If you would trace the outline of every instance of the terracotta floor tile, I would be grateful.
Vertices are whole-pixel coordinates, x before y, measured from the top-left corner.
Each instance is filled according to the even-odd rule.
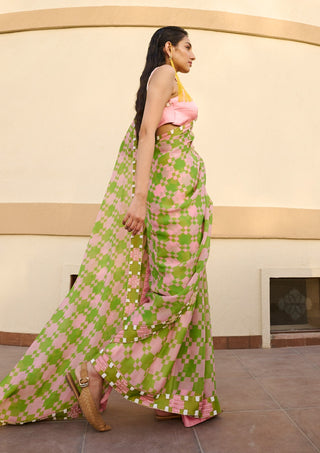
[[[313,353],[303,354],[304,359],[314,366],[313,367],[317,369],[318,372],[320,372],[320,352],[315,352]]]
[[[249,349],[237,349],[233,350],[234,354],[240,358],[255,358],[259,357],[263,358],[272,357],[279,357],[294,356],[298,355],[297,348],[295,347],[287,347],[283,348],[271,348]]]
[[[291,353],[287,354],[283,353],[277,354],[264,354],[252,356],[246,355],[239,356],[239,359],[245,368],[254,376],[302,376],[306,375],[315,376],[320,371],[314,365],[312,361],[306,355]]]
[[[5,426],[0,428],[0,453],[77,453],[81,452],[81,447],[87,423],[83,420],[77,420],[75,421],[47,421],[35,423],[30,423],[20,426]]]
[[[257,377],[256,379],[258,380],[283,408],[291,408],[320,407],[320,372],[315,376],[299,376]]]
[[[223,356],[219,356],[215,358],[215,368],[216,378],[223,377],[235,377],[237,376],[250,377],[250,375],[241,362],[235,355],[227,355]]]
[[[278,408],[278,406],[268,395],[254,378],[237,376],[238,377],[233,377],[217,378],[217,394],[222,409],[225,411],[254,410],[261,410],[265,409],[268,410]]]
[[[215,349],[214,351],[214,355],[215,359],[216,359],[220,357],[234,357],[235,354],[234,354],[233,350],[227,349]]]
[[[13,346],[0,345],[0,355],[1,359],[0,364],[0,380],[2,380],[12,369],[21,358],[25,352],[29,348],[25,347]]]
[[[96,453],[99,451],[106,453],[183,453],[197,453],[199,452],[195,436],[192,429],[184,428],[181,420],[159,421],[155,421],[153,410],[139,406],[133,403],[127,401],[117,394],[113,392],[104,415],[105,420],[112,426],[112,430],[105,433],[97,433],[89,426],[86,436],[83,453]]]
[[[311,345],[307,346],[293,348],[299,353],[307,353],[305,354],[317,352],[320,353],[320,345]]]
[[[296,348],[298,354],[301,356],[315,367],[318,369],[320,368],[320,346],[308,346],[306,347]]]
[[[287,410],[287,412],[313,443],[320,449],[320,427],[319,423],[320,417],[320,407],[315,408],[297,409],[291,409]]]
[[[204,423],[195,427],[203,452],[206,453],[309,453],[313,453],[317,451],[310,443],[301,432],[297,429],[284,412],[280,411],[257,412],[223,413],[216,418],[209,424]]]

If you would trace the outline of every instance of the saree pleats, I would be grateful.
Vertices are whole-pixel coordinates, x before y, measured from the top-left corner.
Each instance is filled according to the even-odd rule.
[[[135,190],[134,178],[136,163],[136,138],[134,124],[130,126],[121,145],[110,181],[95,222],[75,284],[22,358],[11,372],[0,384],[0,422],[16,424],[45,419],[64,419],[77,417],[80,413],[77,402],[65,380],[65,375],[83,361],[90,361],[104,379],[106,390],[108,385],[129,400],[148,407],[181,414],[185,417],[208,418],[221,412],[216,392],[214,361],[207,288],[206,266],[210,245],[210,231],[212,220],[212,203],[206,191],[204,162],[193,148],[192,122],[157,138],[151,171],[144,233],[133,236],[121,224]],[[110,390],[107,390],[100,406],[104,410]]]

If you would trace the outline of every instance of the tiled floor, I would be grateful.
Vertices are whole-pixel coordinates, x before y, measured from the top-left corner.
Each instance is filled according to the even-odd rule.
[[[194,428],[184,428],[180,420],[156,421],[151,410],[126,401],[117,394],[113,393],[104,417],[112,426],[112,431],[104,433],[95,432],[84,420],[44,422],[19,426],[7,426],[0,428],[0,453],[128,453],[257,453],[303,453],[320,452],[320,346],[303,346],[290,348],[215,350],[216,361],[217,391],[224,413]],[[0,378],[4,377],[27,348],[0,345]]]

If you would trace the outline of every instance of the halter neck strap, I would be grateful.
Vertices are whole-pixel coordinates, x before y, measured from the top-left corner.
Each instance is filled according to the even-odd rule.
[[[178,101],[183,102],[191,102],[192,100],[191,96],[188,93],[183,86],[178,75],[172,59],[171,57],[170,59],[170,63],[173,68],[175,71],[175,76],[177,81],[178,87]]]
[[[191,96],[189,95],[183,86],[180,80],[174,65],[172,59],[170,59],[171,66],[174,68],[175,72],[175,76],[178,86],[178,101],[183,102],[191,102],[192,100]],[[153,70],[150,74],[148,79],[146,89],[148,89],[149,83],[151,76],[153,73],[159,66],[153,69]]]

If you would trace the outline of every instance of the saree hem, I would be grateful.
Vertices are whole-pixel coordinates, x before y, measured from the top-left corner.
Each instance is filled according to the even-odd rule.
[[[178,393],[152,394],[133,387],[126,381],[118,370],[117,366],[111,361],[102,363],[92,363],[96,370],[108,383],[114,390],[127,400],[146,407],[183,415],[189,415],[195,418],[205,418],[214,416],[220,413],[220,405],[217,397],[215,394],[208,398],[203,399],[201,395],[179,394]]]

